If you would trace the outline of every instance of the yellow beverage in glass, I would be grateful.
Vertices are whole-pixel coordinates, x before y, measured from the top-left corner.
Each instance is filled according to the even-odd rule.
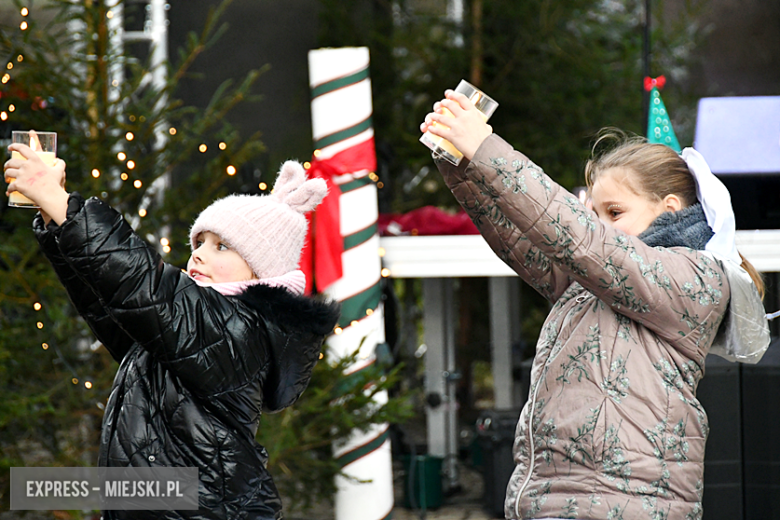
[[[24,144],[30,146],[47,166],[53,166],[56,161],[56,133],[52,132],[20,131],[12,131],[12,142]],[[24,207],[37,208],[38,206],[31,200],[20,193],[15,191],[9,194],[9,200],[8,205],[11,207]],[[16,159],[27,160],[20,153],[14,151],[11,155],[12,159]]]
[[[454,145],[444,138],[434,135],[429,132],[425,132],[419,140],[430,149],[431,149],[435,158],[443,158],[447,160],[455,166],[459,165],[463,155]],[[497,102],[469,83],[462,79],[455,91],[466,95],[475,106],[486,123],[490,117],[498,106]],[[443,114],[450,117],[454,116],[447,108],[442,108]],[[446,127],[446,125],[434,122],[433,125],[440,125]]]

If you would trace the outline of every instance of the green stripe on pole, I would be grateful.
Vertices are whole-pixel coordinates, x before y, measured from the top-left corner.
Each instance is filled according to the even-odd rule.
[[[372,182],[368,176],[365,176],[346,183],[339,185],[339,189],[342,195],[343,194],[353,190],[360,188],[371,183]]]
[[[378,227],[376,223],[375,223],[365,229],[344,237],[343,240],[343,247],[345,251],[355,247],[367,241],[377,233]]]
[[[359,134],[364,131],[370,129],[372,126],[372,118],[368,117],[367,119],[353,126],[323,137],[314,143],[314,147],[317,149],[321,149]]]
[[[313,99],[319,96],[347,86],[355,84],[368,78],[369,76],[369,71],[367,67],[352,74],[331,80],[315,87],[311,91],[311,98]]]
[[[337,461],[341,467],[343,467],[359,459],[376,450],[383,445],[389,436],[388,430],[385,430],[380,436],[373,440],[348,452],[337,459]]]
[[[339,320],[339,325],[343,328],[347,326],[354,320],[359,320],[366,317],[366,309],[374,310],[378,307],[381,297],[380,280],[376,284],[361,292],[342,301],[341,304],[341,316]]]

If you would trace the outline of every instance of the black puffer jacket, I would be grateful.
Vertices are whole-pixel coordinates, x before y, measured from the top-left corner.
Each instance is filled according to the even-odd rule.
[[[138,236],[120,214],[98,199],[86,200],[74,193],[69,198],[67,219],[60,228],[52,223],[46,229],[40,216],[34,220],[35,234],[77,309],[100,340],[120,364],[105,411],[99,458],[99,466],[199,467],[199,511],[165,512],[135,511],[105,512],[104,518],[281,519],[281,503],[266,465],[267,453],[254,439],[262,409],[277,411],[293,403],[306,388],[326,334],[332,330],[339,316],[338,305],[295,296],[283,289],[256,285],[237,297],[227,297],[210,288],[198,287],[182,270],[164,263],[156,251]]]

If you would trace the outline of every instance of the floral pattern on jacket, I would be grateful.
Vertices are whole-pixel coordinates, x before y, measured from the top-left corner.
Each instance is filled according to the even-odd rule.
[[[708,430],[707,416],[694,394],[703,373],[704,361],[729,301],[729,286],[718,263],[689,248],[654,248],[605,224],[532,162],[494,134],[484,141],[471,161],[465,160],[456,168],[443,161],[437,163],[450,189],[471,217],[492,249],[521,277],[554,304],[541,331],[532,368],[529,397],[517,424],[514,447],[515,469],[508,485],[505,507],[506,518],[679,519],[702,518],[703,468],[704,451]]]

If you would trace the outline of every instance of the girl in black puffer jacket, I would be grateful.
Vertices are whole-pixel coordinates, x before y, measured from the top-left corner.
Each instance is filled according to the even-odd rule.
[[[339,316],[338,304],[316,301],[302,296],[305,279],[297,267],[307,225],[303,213],[312,209],[323,199],[327,189],[320,179],[307,180],[300,163],[285,162],[271,196],[233,196],[218,200],[201,213],[191,231],[192,254],[186,271],[164,263],[154,248],[137,236],[121,215],[97,198],[87,199],[64,190],[64,162],[49,168],[27,147],[15,144],[8,148],[21,153],[27,160],[9,160],[5,165],[6,176],[16,178],[7,189],[19,191],[39,204],[41,211],[34,221],[35,234],[77,309],[100,340],[120,364],[104,415],[98,465],[110,467],[195,467],[199,469],[199,511],[104,511],[104,518],[281,519],[281,502],[266,466],[268,454],[254,439],[262,409],[277,411],[292,404],[306,388],[325,336],[331,332]]]

